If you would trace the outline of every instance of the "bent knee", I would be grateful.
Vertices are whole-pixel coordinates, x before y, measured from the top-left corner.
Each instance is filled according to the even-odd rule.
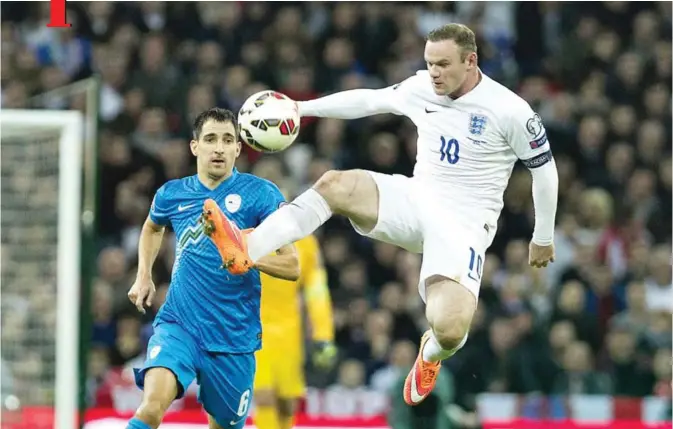
[[[464,345],[464,340],[468,333],[471,322],[471,313],[465,312],[456,313],[427,314],[428,322],[440,346],[445,350],[455,349]]]
[[[476,306],[476,300],[474,296],[468,289],[456,282],[436,275],[426,281],[426,297],[427,301],[426,316],[436,338],[442,348],[446,350],[455,349],[462,346],[469,329]]]
[[[274,391],[270,389],[261,389],[254,392],[254,397],[255,405],[261,407],[275,407],[277,403],[277,399]]]
[[[348,202],[357,197],[358,184],[362,182],[362,176],[368,174],[362,170],[349,170],[345,171],[331,170],[324,173],[314,186],[314,189],[323,196],[334,212],[338,212],[342,211],[348,206]]]
[[[464,328],[458,324],[444,323],[438,323],[431,327],[437,341],[443,350],[452,350],[460,348],[464,345],[468,331],[467,327]]]
[[[166,405],[162,401],[154,399],[147,399],[142,402],[135,415],[137,418],[146,423],[151,427],[156,428],[160,425],[166,411],[170,404]]]

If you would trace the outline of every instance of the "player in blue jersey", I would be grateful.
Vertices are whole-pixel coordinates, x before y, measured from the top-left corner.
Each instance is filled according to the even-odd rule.
[[[199,399],[209,416],[209,429],[239,429],[244,426],[250,404],[255,368],[254,352],[261,347],[260,302],[260,271],[283,279],[296,280],[299,275],[298,260],[293,246],[285,246],[272,255],[262,259],[246,275],[236,276],[222,268],[223,261],[214,242],[223,230],[224,213],[241,229],[254,228],[281,205],[284,199],[277,187],[269,181],[236,171],[234,164],[241,150],[236,119],[233,113],[225,109],[214,108],[199,114],[194,123],[191,150],[197,161],[197,175],[167,182],[157,191],[148,218],[143,227],[139,244],[138,275],[127,296],[141,312],[152,303],[156,289],[151,277],[152,267],[160,247],[165,227],[170,223],[176,233],[176,255],[168,295],[154,322],[154,333],[149,342],[147,358],[143,367],[136,370],[136,383],[143,391],[142,403],[128,424],[127,429],[156,429],[173,400],[180,398],[195,379],[199,385]]]

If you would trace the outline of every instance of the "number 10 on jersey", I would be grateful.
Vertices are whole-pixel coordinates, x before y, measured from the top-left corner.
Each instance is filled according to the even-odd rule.
[[[474,248],[470,247],[469,249],[470,253],[469,271],[468,275],[472,280],[479,281],[481,278],[483,267],[483,258]]]
[[[451,139],[447,140],[445,137],[441,137],[440,157],[440,161],[446,160],[450,164],[456,164],[459,160],[459,142],[455,139]]]

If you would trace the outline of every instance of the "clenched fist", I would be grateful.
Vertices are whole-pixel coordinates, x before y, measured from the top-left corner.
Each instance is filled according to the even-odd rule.
[[[152,305],[152,301],[155,295],[156,291],[155,285],[151,279],[143,278],[137,278],[128,293],[128,297],[130,300],[136,307],[140,313],[145,314],[146,312],[144,306],[150,307]]]
[[[539,268],[546,267],[550,262],[554,262],[555,256],[555,249],[553,243],[547,246],[543,246],[537,245],[531,241],[529,247],[529,264],[533,267]]]

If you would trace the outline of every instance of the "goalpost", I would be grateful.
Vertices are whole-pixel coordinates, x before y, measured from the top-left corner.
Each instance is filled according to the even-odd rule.
[[[2,197],[1,204],[3,263],[1,268],[2,276],[3,326],[2,339],[4,375],[3,384],[10,383],[9,393],[16,407],[51,407],[54,411],[54,426],[58,429],[74,429],[78,422],[79,362],[80,268],[82,165],[84,134],[84,117],[79,111],[1,110],[0,117]],[[55,315],[50,312],[49,303],[40,301],[55,296]],[[10,320],[23,310],[24,324]]]

